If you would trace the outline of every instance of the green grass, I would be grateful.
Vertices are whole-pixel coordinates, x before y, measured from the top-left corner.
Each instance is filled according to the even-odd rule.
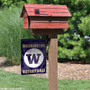
[[[23,29],[23,18],[20,18],[20,13],[21,15],[22,8],[18,8],[16,7],[14,8],[10,8],[0,9],[0,56],[4,56],[7,57],[8,61],[9,59],[10,64],[20,64],[21,58],[21,39],[32,39],[40,38],[42,37],[38,35],[36,36],[37,35],[33,35],[30,33],[30,29],[27,30]]]
[[[46,79],[38,77],[28,76],[29,75],[25,76],[24,76],[12,73],[7,72],[0,70],[0,88],[22,88],[22,90],[48,90],[48,79]],[[59,80],[58,83],[58,90],[90,90],[90,80]]]
[[[7,57],[10,62],[14,64],[18,64],[20,63],[21,51],[21,44],[20,46],[21,42],[21,39],[29,39],[34,37],[30,34],[30,30],[24,30],[23,27],[23,19],[20,18],[21,10],[22,12],[21,8],[12,8],[10,9],[6,8],[4,9],[0,9],[0,56],[4,56]]]

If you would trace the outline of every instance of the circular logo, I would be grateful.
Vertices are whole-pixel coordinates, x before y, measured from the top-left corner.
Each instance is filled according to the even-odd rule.
[[[44,59],[44,55],[43,54],[39,49],[33,48],[34,49],[29,49],[24,55],[24,61],[27,66],[33,68],[39,67],[42,63]]]

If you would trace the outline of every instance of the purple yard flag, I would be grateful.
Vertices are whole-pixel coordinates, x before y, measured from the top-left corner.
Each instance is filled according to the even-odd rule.
[[[21,42],[21,73],[22,75],[31,74],[37,74],[46,73],[46,41],[42,39],[22,39]]]

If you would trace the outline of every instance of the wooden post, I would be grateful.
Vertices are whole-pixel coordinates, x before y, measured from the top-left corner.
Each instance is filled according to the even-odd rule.
[[[57,52],[57,46],[58,48],[57,41],[57,35],[56,34],[54,35],[49,35],[50,40],[49,47],[49,57],[48,55],[49,59],[49,90],[58,90],[58,84],[57,71],[57,55],[58,57]]]

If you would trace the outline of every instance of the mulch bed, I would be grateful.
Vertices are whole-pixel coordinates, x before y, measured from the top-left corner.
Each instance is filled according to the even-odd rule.
[[[90,80],[90,65],[88,64],[78,64],[64,63],[58,63],[58,79],[61,79],[59,80],[63,79],[78,80]],[[3,70],[8,71],[6,72],[11,72],[19,74],[21,74],[21,66],[20,65],[18,66],[3,66],[1,63],[0,65],[1,65],[0,69]],[[48,69],[48,65],[49,63],[47,59],[47,70],[46,74],[34,74],[30,76],[34,76],[39,77],[48,78],[48,72],[49,74]],[[5,63],[5,58],[0,58],[0,64],[2,60],[3,63],[4,61]]]

